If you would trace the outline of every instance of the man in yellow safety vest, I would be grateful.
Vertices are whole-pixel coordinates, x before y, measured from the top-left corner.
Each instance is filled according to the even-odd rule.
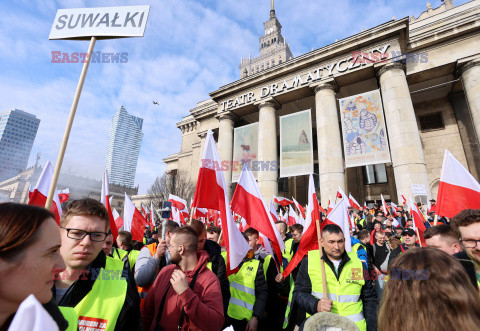
[[[296,279],[293,296],[299,307],[307,312],[307,317],[318,312],[332,312],[348,318],[354,322],[361,331],[376,330],[377,321],[376,317],[377,301],[377,296],[372,284],[372,280],[364,278],[365,267],[354,253],[345,252],[345,237],[340,227],[334,224],[327,224],[322,230],[321,237],[321,243],[323,247],[323,254],[322,259],[325,265],[325,272],[328,298],[324,298],[322,280],[320,250],[311,250],[302,263]]]
[[[102,248],[103,244],[107,237],[109,230],[108,212],[100,202],[89,198],[72,201],[63,212],[60,222],[61,243],[60,252],[66,265],[66,271],[56,277],[53,290],[56,302],[61,307],[72,307],[78,317],[78,325],[80,329],[113,331],[114,330],[136,330],[141,327],[139,303],[139,298],[135,288],[129,285],[123,274],[124,262],[106,256]]]

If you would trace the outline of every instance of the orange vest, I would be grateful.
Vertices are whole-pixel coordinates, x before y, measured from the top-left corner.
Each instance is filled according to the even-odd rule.
[[[153,283],[145,287],[141,287],[137,286],[137,288],[140,298],[140,307],[142,310],[145,302],[145,299],[149,291],[153,284]],[[146,247],[149,249],[152,256],[152,258],[155,254],[157,249],[157,244],[156,242],[145,246]],[[158,269],[157,272],[158,274]]]

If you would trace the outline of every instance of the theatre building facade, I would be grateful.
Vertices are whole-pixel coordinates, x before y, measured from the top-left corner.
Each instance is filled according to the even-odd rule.
[[[433,8],[427,3],[427,10],[416,17],[396,19],[294,58],[281,32],[282,28],[272,5],[269,21],[265,22],[265,35],[260,38],[260,56],[241,60],[239,79],[210,93],[210,99],[200,102],[176,125],[182,132],[181,151],[164,159],[167,173],[172,180],[174,176],[186,176],[196,182],[206,133],[213,130],[221,160],[227,185],[232,195],[239,176],[242,162],[249,162],[266,202],[274,196],[294,197],[302,203],[307,202],[308,174],[313,173],[321,202],[324,207],[330,198],[334,198],[339,187],[346,193],[351,193],[361,204],[379,199],[381,194],[387,200],[402,202],[401,195],[424,201],[436,197],[445,149],[449,150],[478,180],[480,172],[480,153],[478,140],[480,136],[480,0],[454,6],[453,2],[445,0],[439,8]]]

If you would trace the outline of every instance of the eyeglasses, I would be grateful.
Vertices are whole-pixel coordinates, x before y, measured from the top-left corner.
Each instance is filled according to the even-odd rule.
[[[460,241],[466,249],[467,248],[475,248],[480,240],[464,240],[460,239]]]
[[[88,234],[91,240],[95,242],[101,242],[105,241],[106,237],[107,237],[108,233],[102,232],[90,232],[78,229],[76,229],[61,227],[61,228],[66,230],[67,232],[67,237],[71,239],[78,240],[83,240]]]

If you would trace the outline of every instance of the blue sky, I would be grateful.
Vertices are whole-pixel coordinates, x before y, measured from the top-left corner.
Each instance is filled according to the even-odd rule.
[[[209,98],[208,94],[221,86],[238,79],[240,57],[258,56],[258,39],[263,33],[263,22],[269,18],[270,0],[264,0],[180,0],[144,1],[17,0],[0,2],[0,112],[15,108],[35,114],[41,121],[28,165],[34,165],[36,153],[41,152],[41,163],[55,162],[80,73],[83,64],[52,63],[52,51],[71,52],[87,52],[88,41],[49,41],[48,36],[58,8],[98,7],[134,5],[152,5],[144,37],[97,41],[94,51],[128,53],[128,63],[92,63],[89,68],[62,168],[87,177],[100,179],[104,169],[111,119],[122,103],[128,112],[144,119],[144,134],[135,181],[139,188],[139,193],[144,193],[165,168],[161,159],[180,150],[181,132],[175,125],[198,102]],[[342,0],[330,1],[308,0],[277,0],[275,5],[277,16],[283,27],[283,33],[294,55],[297,56],[347,37],[390,20],[394,16],[398,19],[413,15],[417,18],[426,8],[426,2],[415,0]],[[434,9],[441,4],[441,0],[431,0]],[[456,6],[469,1],[454,0]],[[153,105],[152,100],[158,101],[160,106]]]

